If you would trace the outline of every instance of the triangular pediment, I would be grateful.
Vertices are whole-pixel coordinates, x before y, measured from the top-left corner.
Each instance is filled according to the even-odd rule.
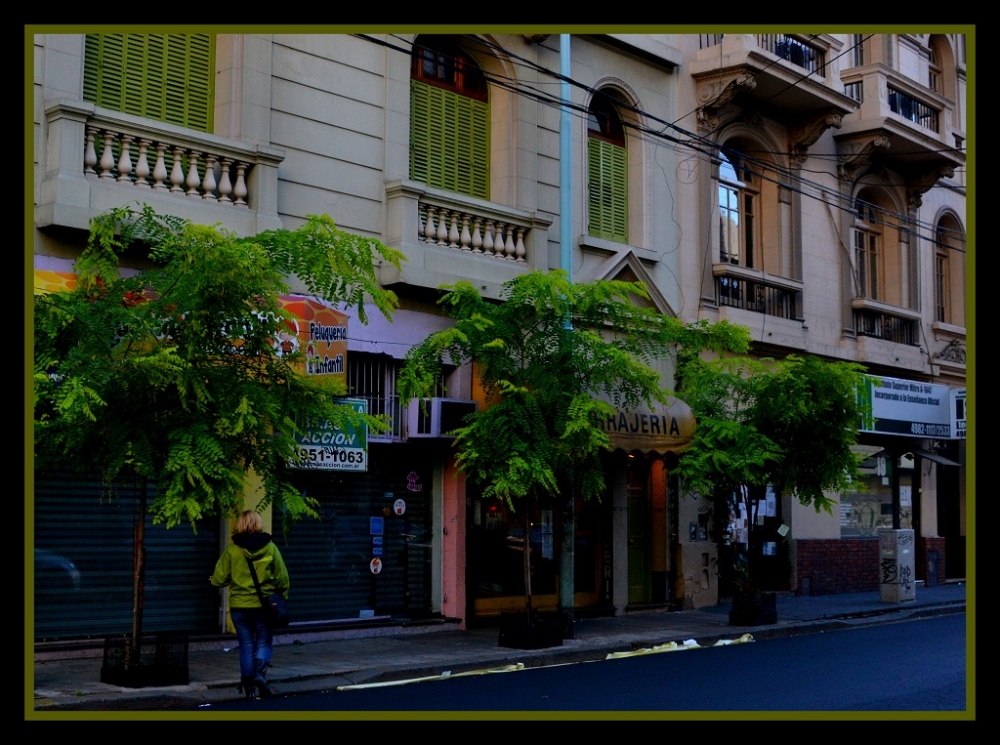
[[[633,249],[623,249],[611,255],[603,262],[594,266],[586,276],[576,277],[577,281],[586,282],[597,280],[616,280],[632,282],[642,282],[646,287],[649,294],[649,299],[633,295],[632,300],[633,304],[640,307],[652,307],[662,314],[672,317],[678,317],[676,313],[656,286],[649,273]]]

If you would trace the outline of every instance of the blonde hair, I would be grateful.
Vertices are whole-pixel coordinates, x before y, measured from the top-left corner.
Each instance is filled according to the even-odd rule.
[[[244,533],[258,533],[262,532],[262,520],[260,516],[257,512],[250,510],[246,510],[240,514],[235,524],[234,531],[235,534]]]

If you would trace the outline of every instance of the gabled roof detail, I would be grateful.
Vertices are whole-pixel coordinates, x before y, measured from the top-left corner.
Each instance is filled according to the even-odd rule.
[[[578,282],[588,282],[596,280],[606,280],[639,281],[645,285],[649,294],[649,301],[635,297],[633,303],[655,307],[660,313],[677,318],[677,314],[657,287],[648,271],[634,250],[630,248],[625,248],[613,254],[584,275],[575,277]]]

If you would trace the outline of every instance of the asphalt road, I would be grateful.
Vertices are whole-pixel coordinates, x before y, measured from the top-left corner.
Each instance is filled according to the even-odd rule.
[[[966,614],[954,614],[889,624],[721,646],[637,655],[601,661],[449,678],[438,678],[200,707],[197,711],[318,712],[793,712],[963,712],[967,709]]]

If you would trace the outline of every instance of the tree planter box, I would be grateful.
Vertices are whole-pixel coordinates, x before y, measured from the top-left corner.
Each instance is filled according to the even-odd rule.
[[[746,593],[736,593],[733,597],[732,605],[729,616],[729,625],[748,626],[765,625],[777,623],[776,602],[776,594],[769,592],[750,592]]]
[[[501,613],[499,629],[498,646],[507,648],[522,649],[539,649],[563,645],[563,629],[557,619],[543,617],[535,613],[529,620],[527,613]]]
[[[188,652],[188,640],[185,635],[175,634],[157,634],[155,640],[155,654],[151,661],[142,661],[126,666],[126,653],[129,640],[127,636],[105,638],[103,662],[100,677],[101,682],[131,688],[177,685],[187,685],[189,681]]]

